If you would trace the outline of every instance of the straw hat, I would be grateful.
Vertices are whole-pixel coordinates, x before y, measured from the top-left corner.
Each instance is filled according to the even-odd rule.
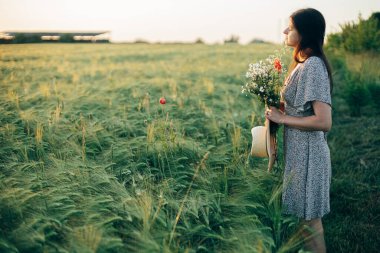
[[[269,128],[270,130],[270,120],[266,119],[265,124],[265,126],[258,126],[251,128],[252,138],[251,155],[255,157],[269,158],[268,169],[269,173],[271,171],[275,161],[276,157],[276,138],[275,134],[271,134]]]

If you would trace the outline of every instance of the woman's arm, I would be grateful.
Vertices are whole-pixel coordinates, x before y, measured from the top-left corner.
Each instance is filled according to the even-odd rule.
[[[312,104],[315,115],[304,117],[298,117],[286,115],[274,107],[270,107],[267,111],[265,116],[272,121],[278,123],[282,124],[302,130],[318,131],[322,131],[327,132],[331,129],[332,124],[331,109],[330,105],[326,103],[318,101],[313,101]]]

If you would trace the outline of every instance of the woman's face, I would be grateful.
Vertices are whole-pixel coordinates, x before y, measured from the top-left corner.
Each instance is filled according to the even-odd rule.
[[[296,47],[300,41],[301,37],[298,32],[295,28],[293,24],[291,17],[289,20],[289,24],[288,27],[282,32],[286,35],[285,40],[285,44],[291,47]]]

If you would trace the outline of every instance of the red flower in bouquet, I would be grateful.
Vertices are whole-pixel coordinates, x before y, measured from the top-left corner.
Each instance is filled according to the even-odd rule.
[[[282,70],[282,65],[280,60],[277,58],[274,60],[274,67],[280,74]]]

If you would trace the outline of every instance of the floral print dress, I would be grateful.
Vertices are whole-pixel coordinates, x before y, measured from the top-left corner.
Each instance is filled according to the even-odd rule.
[[[283,184],[282,205],[282,212],[285,214],[291,214],[303,219],[308,220],[321,217],[330,212],[330,198],[331,168],[330,151],[327,142],[327,133],[322,131],[301,130],[284,125],[284,156],[285,164]],[[322,59],[315,56],[311,56],[303,63],[298,64],[286,81],[281,94],[284,101],[285,109],[285,114],[298,117],[304,117],[314,115],[312,101],[317,100],[331,105],[330,84],[326,67]]]

